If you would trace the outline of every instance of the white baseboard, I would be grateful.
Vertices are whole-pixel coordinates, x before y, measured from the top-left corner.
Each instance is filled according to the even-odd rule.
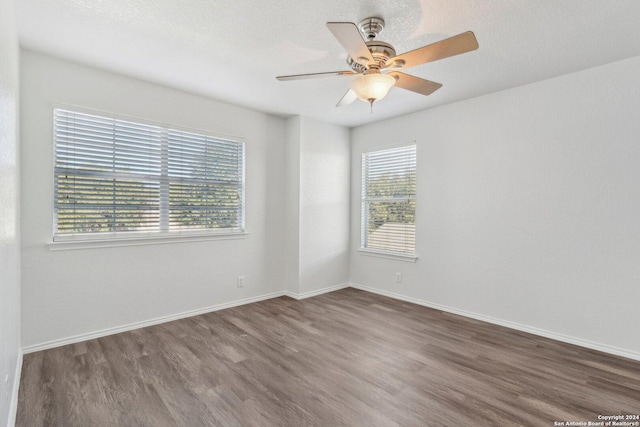
[[[640,361],[640,353],[590,341],[561,334],[533,327],[470,312],[414,298],[391,292],[370,287],[355,283],[349,283],[350,287],[361,290],[416,304],[446,312],[494,324],[563,342],[631,359]]]
[[[312,291],[306,292],[298,294],[290,291],[285,291],[285,295],[295,299],[300,300],[311,297],[338,290],[346,288],[351,285],[348,283],[344,283],[342,284],[335,285]]]
[[[9,415],[7,427],[11,427],[15,426],[18,404],[19,391],[21,376],[23,357],[23,352],[20,350],[18,350],[18,355],[17,362],[13,379],[14,383],[9,407]]]
[[[211,312],[270,299],[286,295],[297,300],[303,299],[348,287],[349,283],[344,283],[312,291],[298,294],[288,291],[280,291],[259,296],[216,305],[156,318],[144,321],[132,323],[111,328],[50,341],[38,344],[26,346],[22,348],[22,352],[26,354],[97,338],[172,321]]]
[[[289,291],[280,291],[259,296],[216,305],[152,319],[65,338],[23,347],[20,357],[20,363],[16,370],[22,369],[22,354],[26,354],[75,343],[141,328],[229,308],[261,301],[286,295],[297,300],[300,300],[349,287],[428,307],[439,310],[529,333],[559,341],[631,359],[640,361],[640,353],[565,335],[541,329],[454,308],[355,283],[344,283],[323,288],[318,290],[301,293],[296,293]],[[15,398],[17,406],[17,387],[15,387]]]
[[[155,325],[185,318],[229,308],[261,301],[278,297],[285,295],[286,293],[282,291],[276,292],[230,302],[165,316],[158,317],[153,319],[137,322],[97,331],[64,338],[33,345],[26,346],[22,348],[23,353],[26,354],[57,347],[115,334],[141,328]]]

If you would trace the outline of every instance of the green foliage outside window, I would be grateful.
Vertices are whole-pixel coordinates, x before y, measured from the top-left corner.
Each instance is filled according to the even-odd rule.
[[[403,224],[415,224],[415,200],[413,199],[416,189],[416,178],[415,171],[407,174],[393,174],[389,173],[376,177],[369,177],[367,184],[367,191],[368,197],[371,201],[368,204],[368,232],[371,233],[386,223]],[[391,199],[389,200],[379,200],[381,199]]]

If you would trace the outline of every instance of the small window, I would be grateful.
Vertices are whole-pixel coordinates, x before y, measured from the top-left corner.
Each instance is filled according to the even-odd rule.
[[[72,237],[133,237],[137,234],[163,234],[187,231],[198,232],[242,232],[244,227],[244,146],[243,142],[154,125],[64,110],[54,109],[55,164],[54,241]]]
[[[361,248],[372,251],[404,255],[415,255],[415,205],[416,183],[416,145],[363,153],[362,158],[362,167]]]

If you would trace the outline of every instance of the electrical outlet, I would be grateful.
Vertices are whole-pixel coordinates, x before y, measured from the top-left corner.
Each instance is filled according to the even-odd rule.
[[[395,283],[398,284],[402,283],[402,274],[403,273],[399,272],[394,273],[396,274]]]
[[[238,288],[246,286],[245,285],[244,280],[244,276],[238,276],[237,279],[237,286]]]

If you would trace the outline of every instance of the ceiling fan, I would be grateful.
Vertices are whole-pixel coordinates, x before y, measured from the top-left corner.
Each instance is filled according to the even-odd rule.
[[[391,87],[395,86],[424,95],[429,95],[440,88],[442,84],[406,74],[399,71],[418,65],[472,51],[478,48],[478,43],[473,32],[469,31],[417,49],[398,55],[392,45],[375,39],[385,26],[383,18],[371,17],[363,20],[357,25],[350,22],[327,22],[327,26],[332,33],[348,53],[347,62],[352,71],[341,71],[279,76],[275,79],[282,81],[331,76],[357,76],[349,82],[349,89],[336,106],[338,107],[350,104],[357,98],[372,104],[385,96]]]

